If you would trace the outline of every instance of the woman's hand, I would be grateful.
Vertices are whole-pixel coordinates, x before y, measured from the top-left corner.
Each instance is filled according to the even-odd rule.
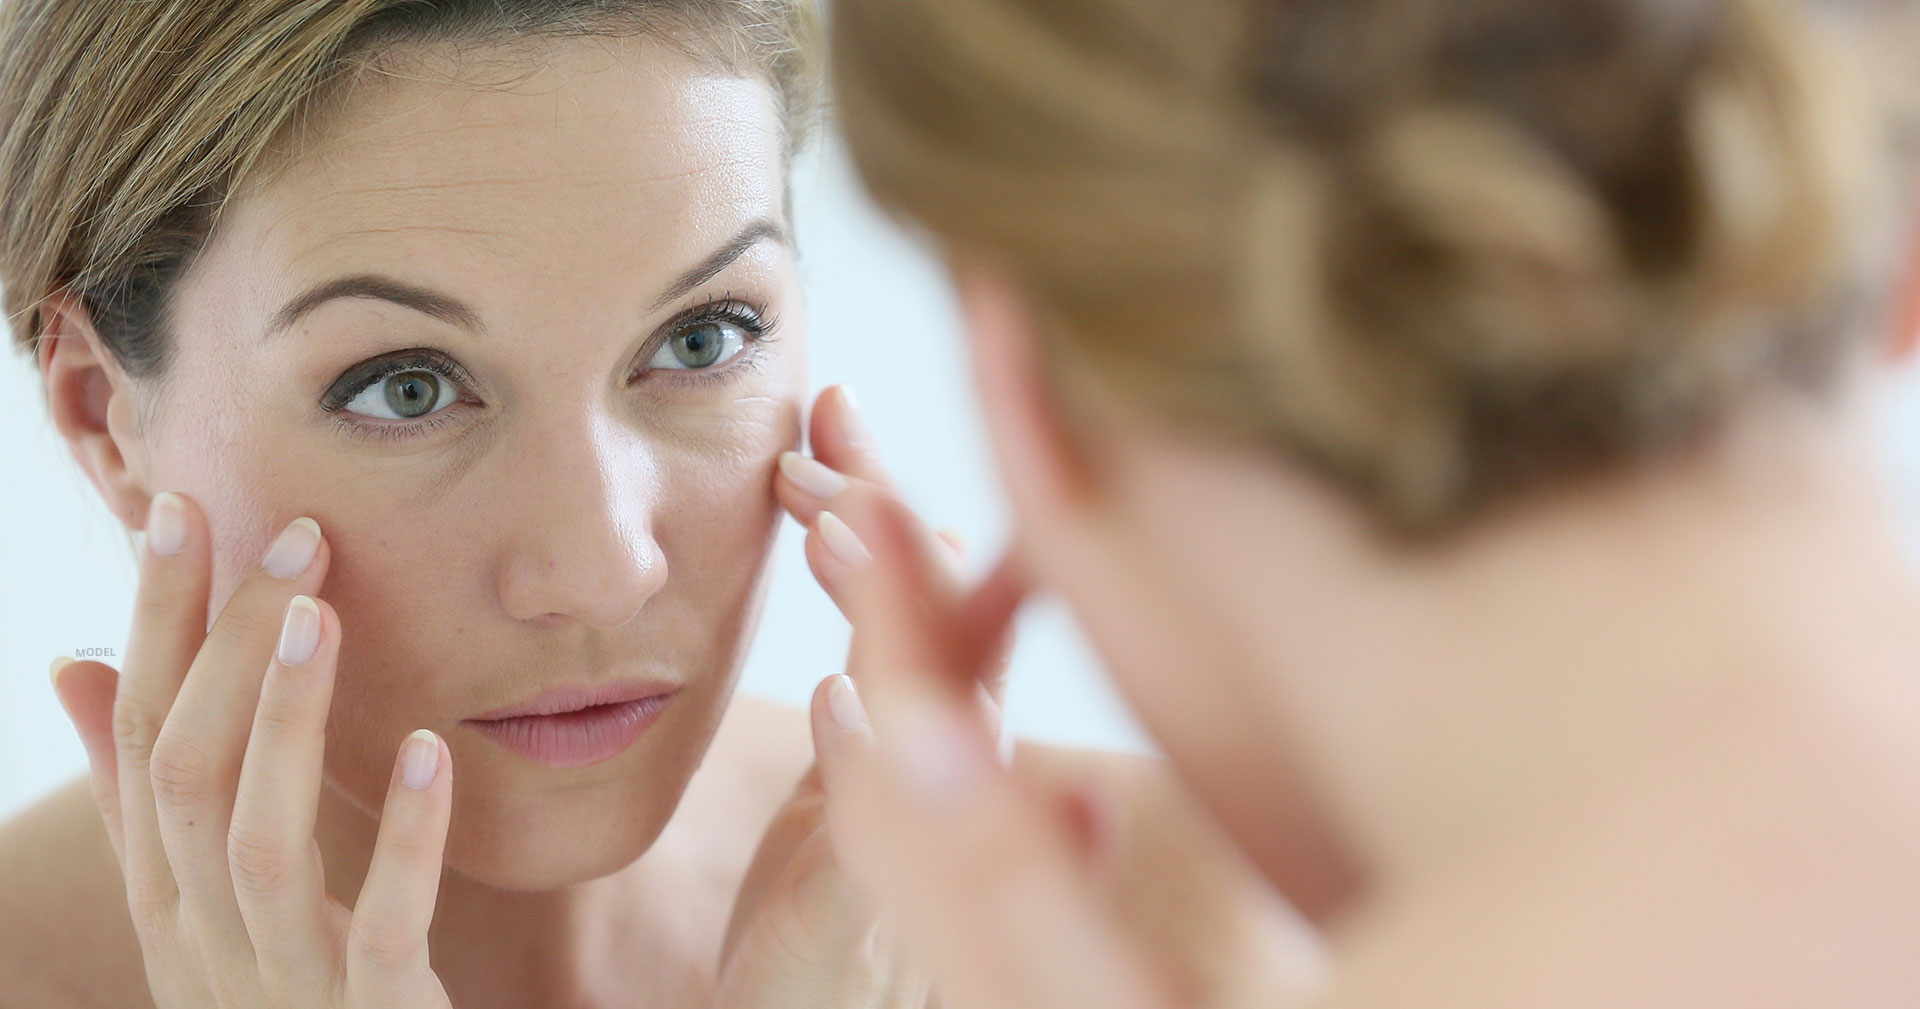
[[[1087,842],[1083,822],[1053,788],[995,759],[996,735],[974,703],[978,678],[995,674],[978,642],[1003,634],[1022,593],[1015,575],[996,577],[965,598],[952,599],[926,564],[911,518],[894,502],[878,498],[848,506],[846,521],[860,527],[871,559],[854,570],[843,589],[846,609],[863,638],[857,667],[848,670],[860,687],[837,706],[843,733],[816,736],[830,835],[844,867],[930,969],[943,1009],[1167,1009],[1172,1006],[1284,1005],[1310,994],[1319,977],[1310,938],[1262,928],[1250,933],[1270,940],[1221,973],[1195,969],[1195,958],[1218,952],[1152,939],[1154,924],[1125,909],[1125,887],[1177,887],[1175,876],[1117,881]]]
[[[314,828],[322,779],[322,756],[340,636],[336,612],[314,597],[325,577],[331,554],[316,522],[293,521],[208,627],[211,539],[201,509],[181,494],[161,494],[153,500],[140,559],[140,582],[124,671],[94,661],[56,664],[54,685],[88,752],[93,792],[120,864],[153,998],[158,1009],[289,1007],[444,1007],[450,1004],[428,961],[427,934],[436,899],[451,801],[450,753],[432,732],[417,732],[400,747],[367,877],[351,911],[326,893]]]
[[[825,827],[822,779],[817,765],[804,776],[767,831],[740,890],[723,953],[719,1005],[731,1009],[802,1007],[918,1007],[927,1003],[928,986],[924,971],[901,955],[891,930],[845,878]],[[790,454],[782,458],[775,491],[786,509],[809,530],[805,551],[816,580],[843,609],[848,574],[865,556],[859,532],[829,511],[860,500],[893,499],[894,492],[875,448],[842,388],[824,392],[812,413],[811,440],[816,460]],[[914,547],[944,597],[958,599],[969,593],[956,541],[911,519]],[[848,677],[837,675],[824,680],[814,692],[810,715],[816,750],[833,746],[843,730],[835,716],[852,696]],[[987,675],[974,703],[981,719],[998,725],[999,675]],[[994,655],[985,668],[1004,669],[1005,635],[986,643]],[[853,651],[858,655],[864,634],[855,623]]]

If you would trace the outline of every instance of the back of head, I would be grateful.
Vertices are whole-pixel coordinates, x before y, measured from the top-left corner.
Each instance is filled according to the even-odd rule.
[[[1265,445],[1344,484],[1393,526],[1431,530],[1462,520],[1511,490],[1587,474],[1699,438],[1734,406],[1769,390],[1824,390],[1885,320],[1906,228],[1910,85],[1874,78],[1874,67],[1909,75],[1916,31],[1910,4],[1808,0],[1093,0],[838,0],[834,16],[836,97],[858,168],[882,201],[1012,270],[1040,315],[1049,374],[1070,403],[1115,398],[1211,436]]]

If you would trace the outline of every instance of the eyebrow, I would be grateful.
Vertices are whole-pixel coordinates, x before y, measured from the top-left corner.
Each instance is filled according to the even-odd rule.
[[[782,244],[789,244],[788,234],[779,223],[771,219],[761,218],[752,222],[700,263],[684,273],[665,289],[649,307],[649,312],[656,312],[708,282],[762,241],[772,241]]]
[[[340,298],[365,298],[389,302],[480,334],[484,330],[477,312],[457,298],[381,274],[363,273],[338,278],[318,284],[290,300],[272,316],[264,334],[271,338],[323,303]],[[656,312],[713,279],[757,244],[767,240],[790,245],[786,230],[775,220],[762,218],[752,222],[698,264],[681,274],[650,305],[648,312]]]
[[[477,313],[457,299],[393,278],[377,274],[357,274],[328,281],[309,289],[288,302],[272,318],[264,334],[269,337],[289,327],[301,317],[323,303],[339,298],[366,298],[386,301],[477,332],[482,329]]]

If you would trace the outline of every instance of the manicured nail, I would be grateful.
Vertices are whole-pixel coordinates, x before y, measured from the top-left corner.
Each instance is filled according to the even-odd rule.
[[[265,570],[277,578],[290,579],[298,576],[310,566],[317,554],[321,533],[319,525],[310,518],[302,517],[294,520],[276,539],[263,560]]]
[[[184,503],[180,496],[172,492],[166,492],[155,496],[151,502],[145,530],[147,547],[157,556],[173,556],[183,548],[187,532]]]
[[[321,629],[320,614],[314,601],[306,595],[296,595],[288,606],[277,651],[278,658],[283,666],[297,666],[309,660],[317,649]]]
[[[50,668],[50,680],[57,690],[59,678],[66,667],[74,663],[75,659],[62,655],[53,658]]]
[[[844,733],[857,734],[866,732],[870,725],[852,680],[846,674],[836,674],[829,678],[828,695],[829,709],[835,723]]]
[[[898,764],[916,798],[937,804],[953,800],[970,790],[983,777],[984,765],[962,726],[953,715],[933,700],[915,695],[900,697],[893,715],[897,731],[889,735],[897,750]]]
[[[783,474],[793,483],[810,496],[824,500],[834,498],[848,487],[847,478],[821,463],[796,452],[788,451],[779,456],[779,466]]]
[[[846,408],[844,415],[847,419],[845,434],[848,442],[855,446],[867,449],[873,449],[877,447],[870,429],[865,422],[850,386],[840,384],[837,388]]]
[[[418,729],[404,743],[401,759],[401,775],[403,785],[414,790],[423,790],[431,784],[437,771],[439,760],[439,746],[437,738],[430,729]]]
[[[871,555],[859,537],[842,519],[830,512],[822,511],[817,520],[817,528],[829,551],[843,562],[856,568],[863,567],[871,561]]]

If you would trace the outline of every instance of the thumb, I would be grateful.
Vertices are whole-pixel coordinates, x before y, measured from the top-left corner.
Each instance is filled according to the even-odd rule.
[[[124,847],[117,782],[117,751],[113,734],[113,713],[119,674],[113,667],[94,661],[75,661],[62,656],[54,660],[50,674],[55,693],[81,740],[89,761],[91,787],[117,857],[122,855]]]

